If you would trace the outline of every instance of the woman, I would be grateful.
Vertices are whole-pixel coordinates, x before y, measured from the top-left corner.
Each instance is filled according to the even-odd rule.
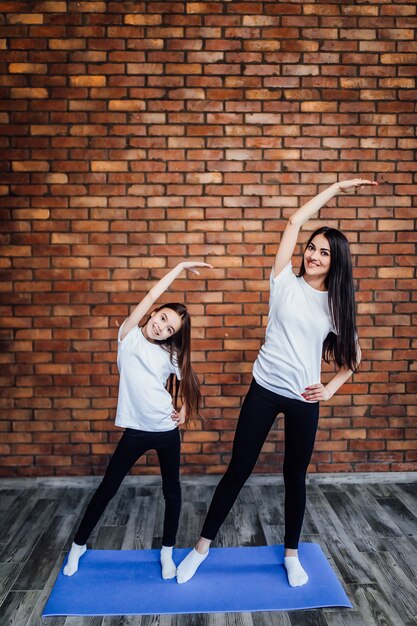
[[[170,303],[153,310],[144,326],[138,327],[139,322],[180,273],[185,268],[198,275],[197,267],[212,267],[206,263],[194,262],[182,262],[162,278],[148,293],[120,327],[118,337],[118,356],[117,360],[120,376],[116,423],[125,430],[111,459],[104,477],[88,506],[74,539],[63,574],[70,577],[77,571],[80,557],[85,553],[87,540],[110,500],[116,493],[123,479],[136,461],[151,448],[156,450],[161,469],[163,493],[165,501],[165,513],[162,544],[160,556],[163,579],[175,578],[176,568],[172,558],[181,507],[181,496],[179,478],[180,456],[180,438],[178,428],[189,416],[198,415],[200,398],[199,384],[190,362],[190,348],[191,323],[189,314],[184,304]],[[176,411],[170,394],[165,387],[171,374],[180,380],[179,394],[183,401],[180,411]]]
[[[348,241],[342,233],[335,229],[323,227],[313,233],[305,248],[301,269],[298,278],[292,271],[291,261],[300,229],[323,205],[340,191],[345,192],[378,183],[360,178],[334,184],[306,203],[290,217],[279,245],[271,275],[270,307],[265,341],[253,366],[253,380],[241,410],[235,436],[230,464],[215,492],[198,543],[177,568],[177,582],[187,582],[208,555],[210,545],[254,467],[262,447],[278,413],[285,414],[285,454],[283,470],[285,487],[285,563],[289,584],[294,587],[304,585],[309,579],[298,558],[298,545],[305,509],[305,478],[314,445],[319,415],[319,401],[328,401],[357,368],[360,360],[360,350],[357,340],[352,269]],[[320,381],[320,368],[322,356],[326,360],[333,359],[339,370],[325,386]]]

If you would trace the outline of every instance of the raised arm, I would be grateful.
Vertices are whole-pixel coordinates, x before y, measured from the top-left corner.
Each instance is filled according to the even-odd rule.
[[[289,218],[280,242],[276,256],[274,266],[274,277],[278,276],[282,270],[290,261],[294,252],[300,228],[317,212],[332,198],[340,192],[347,192],[350,190],[360,188],[366,185],[377,185],[377,182],[359,178],[335,183],[310,200],[301,207]]]
[[[146,314],[156,301],[168,288],[184,269],[192,272],[197,275],[200,275],[196,267],[212,267],[209,263],[193,262],[181,262],[170,271],[153,286],[147,294],[132,312],[124,324],[121,339],[123,340],[126,335],[136,326],[138,325],[142,317]]]

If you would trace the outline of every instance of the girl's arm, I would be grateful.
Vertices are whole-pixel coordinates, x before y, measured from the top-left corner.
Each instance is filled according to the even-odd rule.
[[[314,401],[326,401],[330,399],[346,381],[350,378],[353,373],[352,370],[346,367],[341,367],[336,373],[334,377],[325,385],[321,383],[309,385],[301,395],[305,400]],[[357,365],[359,365],[361,358],[361,350],[358,342],[357,344]]]
[[[276,256],[274,266],[274,277],[278,276],[282,270],[291,260],[297,241],[299,231],[302,226],[333,197],[338,194],[339,191],[346,192],[352,189],[356,189],[366,185],[377,185],[377,182],[363,179],[354,179],[335,183],[313,198],[306,203],[293,214],[289,218],[280,242]]]
[[[212,267],[211,265],[201,262],[181,262],[169,272],[152,287],[148,293],[136,307],[124,323],[121,339],[123,340],[126,335],[136,326],[138,325],[142,317],[146,314],[156,301],[167,289],[175,279],[176,279],[183,269],[187,269],[199,276],[199,272],[194,268],[199,267]]]

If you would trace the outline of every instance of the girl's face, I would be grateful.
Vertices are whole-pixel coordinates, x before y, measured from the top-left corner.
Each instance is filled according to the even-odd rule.
[[[322,233],[314,237],[307,247],[304,253],[304,265],[306,274],[312,278],[325,278],[329,272],[331,261],[330,245],[327,239]]]
[[[180,330],[182,323],[181,317],[173,310],[169,308],[163,308],[157,311],[153,311],[150,318],[144,328],[144,331],[146,338],[152,341],[162,341],[167,339]]]

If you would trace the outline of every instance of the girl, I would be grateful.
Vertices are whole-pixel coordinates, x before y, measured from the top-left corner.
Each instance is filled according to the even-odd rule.
[[[148,320],[142,328],[138,326],[140,320],[183,270],[187,269],[198,275],[197,267],[213,267],[209,264],[198,262],[182,262],[162,278],[149,292],[120,327],[118,335],[118,356],[117,360],[120,377],[116,420],[115,425],[126,428],[112,457],[104,477],[88,506],[74,539],[63,574],[71,577],[78,569],[79,558],[86,552],[86,541],[111,499],[116,493],[123,479],[136,461],[150,449],[156,449],[161,471],[165,510],[162,547],[160,555],[163,579],[175,578],[176,568],[172,558],[172,549],[175,542],[181,504],[181,496],[179,478],[180,452],[180,439],[178,426],[184,424],[187,418],[198,415],[200,399],[199,383],[190,363],[190,345],[191,325],[189,313],[183,304],[166,304],[152,311]],[[165,387],[170,374],[180,380],[180,395],[183,400],[181,409],[178,413],[173,405],[172,399]]]
[[[306,246],[299,275],[293,274],[291,261],[300,229],[323,205],[340,191],[345,192],[378,183],[366,180],[355,179],[334,184],[312,199],[294,213],[288,221],[277,252],[271,276],[270,308],[265,340],[253,368],[253,380],[242,407],[237,426],[230,464],[215,492],[198,543],[177,568],[177,582],[183,583],[189,580],[208,555],[209,547],[254,467],[261,449],[278,413],[285,414],[285,454],[283,470],[285,487],[285,563],[289,584],[294,587],[304,585],[309,579],[298,558],[298,545],[305,509],[305,477],[313,449],[319,416],[319,401],[328,401],[357,368],[360,360],[360,349],[357,342],[353,280],[348,241],[339,230],[323,227],[313,233]],[[335,362],[339,370],[326,386],[320,382],[320,366],[322,356]]]

